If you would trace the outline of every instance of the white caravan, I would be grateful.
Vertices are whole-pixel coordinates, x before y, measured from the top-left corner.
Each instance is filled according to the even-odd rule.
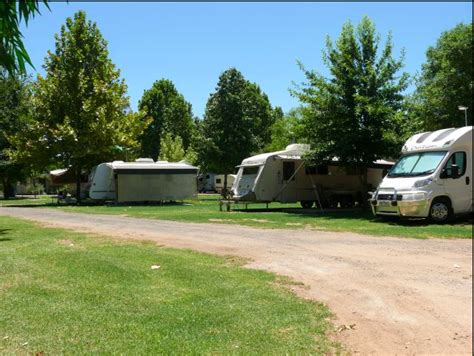
[[[224,181],[225,177],[224,174],[220,174],[215,176],[215,180],[214,187],[216,192],[220,194],[221,194],[224,188]],[[233,185],[235,181],[236,175],[232,174],[228,174],[227,177],[227,189],[230,190]]]
[[[453,215],[472,212],[473,203],[471,179],[472,175],[472,126],[457,128],[450,128],[436,131],[417,134],[408,139],[402,149],[402,155],[382,182],[372,197],[371,202],[373,213],[379,216],[390,216],[431,218],[434,222],[447,222]]]
[[[214,192],[216,191],[215,184],[215,179],[216,175],[215,173],[211,173],[207,172],[209,173],[202,173],[197,176],[197,191],[201,193]]]
[[[155,162],[151,159],[139,159],[134,162],[129,162],[117,161],[100,164],[94,168],[91,174],[91,186],[89,194],[91,199],[102,200],[114,200],[117,202],[138,202],[171,201],[180,200],[194,197],[197,193],[196,177],[199,169],[184,162],[170,163],[166,161],[159,161]]]
[[[232,189],[233,200],[247,202],[274,202],[291,203],[300,202],[303,208],[310,208],[315,202],[322,207],[350,207],[361,203],[363,191],[363,176],[360,168],[339,166],[336,159],[329,165],[319,165],[315,167],[306,167],[302,155],[309,150],[309,145],[291,144],[282,151],[267,153],[258,155],[244,159],[239,167]],[[380,160],[368,167],[367,180],[369,185],[376,187],[383,178],[385,172],[392,166],[393,162]]]

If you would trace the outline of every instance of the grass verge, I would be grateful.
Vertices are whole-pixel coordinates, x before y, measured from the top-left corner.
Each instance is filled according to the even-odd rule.
[[[0,353],[57,354],[72,353],[169,354],[224,354],[231,353],[248,354],[328,353],[339,350],[339,346],[328,340],[327,333],[331,329],[329,309],[321,304],[300,299],[280,285],[286,280],[266,272],[243,269],[238,259],[228,259],[195,252],[162,248],[147,242],[119,242],[58,229],[42,228],[30,222],[0,216]],[[159,269],[152,269],[151,265],[159,265]]]
[[[37,199],[21,199],[6,201],[0,201],[0,206],[5,205],[44,207],[52,207],[66,211],[97,214],[115,214],[135,217],[190,222],[236,224],[265,228],[275,228],[294,229],[309,228],[313,229],[346,232],[353,232],[378,236],[393,236],[419,238],[472,238],[472,220],[468,218],[458,219],[452,224],[441,225],[431,224],[423,220],[406,220],[386,222],[374,217],[370,211],[357,210],[353,211],[329,211],[321,213],[314,209],[312,214],[302,213],[298,204],[286,204],[274,203],[270,204],[272,211],[265,211],[265,204],[255,204],[249,205],[250,211],[220,212],[218,206],[219,195],[200,195],[199,199],[186,201],[178,204],[150,205],[86,205],[80,206],[51,204],[51,198],[45,197]],[[286,209],[281,212],[277,209]]]

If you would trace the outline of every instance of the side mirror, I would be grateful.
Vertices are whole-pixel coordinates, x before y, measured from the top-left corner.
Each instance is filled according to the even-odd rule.
[[[440,174],[440,179],[444,179],[448,178],[448,172],[447,168],[443,168],[443,169]]]
[[[459,168],[456,164],[453,164],[451,167],[451,178],[456,179],[460,177],[460,173]]]

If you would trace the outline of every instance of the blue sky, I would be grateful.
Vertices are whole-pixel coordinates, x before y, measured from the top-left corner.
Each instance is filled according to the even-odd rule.
[[[25,43],[37,71],[43,73],[42,66],[47,50],[54,50],[54,34],[58,32],[65,19],[81,9],[86,11],[90,19],[96,22],[109,45],[110,57],[119,69],[128,86],[128,91],[134,111],[144,90],[150,88],[154,81],[163,78],[171,79],[179,90],[192,105],[194,114],[202,118],[209,94],[214,91],[220,73],[232,66],[240,70],[246,78],[259,84],[274,106],[280,106],[286,111],[299,104],[288,92],[293,82],[301,82],[305,78],[295,62],[300,59],[306,67],[327,73],[321,58],[326,36],[337,38],[344,22],[349,20],[356,24],[366,14],[373,20],[383,41],[390,30],[393,34],[396,57],[405,48],[405,71],[415,75],[425,60],[426,49],[435,43],[440,34],[461,22],[467,23],[472,21],[472,6],[471,2],[445,3],[398,3],[394,2],[376,3],[158,3],[151,2],[139,3],[126,2],[112,3],[73,2],[67,3],[52,2],[50,12],[45,9],[24,29]]]

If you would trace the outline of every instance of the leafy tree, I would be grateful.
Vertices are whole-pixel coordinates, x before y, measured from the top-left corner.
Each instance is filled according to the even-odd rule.
[[[464,113],[459,111],[458,105],[468,106],[468,124],[472,124],[472,115],[473,107],[472,102],[474,94],[473,90],[474,86],[472,66],[473,50],[473,23],[469,24],[460,24],[448,31],[442,33],[435,46],[429,48],[426,53],[427,61],[422,67],[422,73],[419,79],[411,113],[412,119],[418,121],[422,130],[435,130],[443,128],[464,126]]]
[[[158,157],[160,154],[160,142],[164,133],[169,133],[173,136],[179,136],[182,138],[184,150],[188,147],[191,139],[193,128],[193,121],[191,104],[184,99],[183,95],[178,92],[171,80],[162,79],[155,82],[151,88],[145,91],[139,103],[139,107],[151,121],[141,137],[141,155],[144,157]]]
[[[273,122],[274,115],[267,96],[263,93],[257,85],[246,80],[237,69],[231,68],[221,74],[215,92],[210,95],[206,107],[204,118],[200,127],[200,140],[198,144],[199,160],[203,168],[207,170],[224,173],[224,195],[227,187],[227,174],[233,172],[236,165],[249,155],[262,149],[270,140],[269,128]]]
[[[332,77],[326,78],[314,71],[307,70],[301,65],[308,82],[291,92],[305,105],[304,120],[306,137],[312,148],[312,152],[308,155],[308,159],[313,162],[326,161],[337,156],[342,163],[365,166],[379,158],[394,155],[395,151],[391,133],[395,130],[395,117],[403,108],[403,91],[408,85],[408,74],[397,75],[403,64],[403,59],[396,60],[392,56],[392,37],[389,35],[384,47],[379,51],[380,36],[376,34],[375,26],[368,17],[364,17],[355,30],[350,21],[344,25],[340,36],[335,44],[329,37],[324,58]]]
[[[3,0],[0,4],[0,66],[7,70],[11,76],[16,73],[26,74],[26,68],[25,64],[33,65],[22,41],[22,34],[20,30],[20,25],[22,18],[28,26],[29,20],[39,13],[40,3],[43,3],[49,10],[48,0],[39,1],[29,0]]]
[[[3,188],[4,197],[7,199],[14,196],[14,184],[18,181],[23,180],[26,176],[28,172],[28,167],[15,160],[10,157],[11,152],[15,149],[12,142],[12,136],[23,130],[31,115],[31,96],[30,83],[23,77],[8,75],[5,71],[0,71],[0,177]]]
[[[160,153],[159,160],[173,162],[177,162],[182,161],[185,155],[185,151],[183,147],[183,142],[180,136],[173,137],[170,133],[165,133],[162,138],[160,144]]]
[[[286,115],[277,113],[275,120],[270,130],[271,134],[271,142],[265,146],[265,152],[270,152],[282,150],[291,143],[302,143],[307,141],[304,137],[303,116],[304,107],[299,107],[290,110]]]
[[[96,24],[86,19],[86,14],[82,11],[78,11],[73,18],[68,18],[56,37],[56,48],[54,53],[48,52],[44,66],[46,77],[39,76],[34,88],[35,119],[31,124],[27,131],[21,134],[18,140],[24,160],[41,162],[45,165],[51,163],[72,169],[77,177],[77,197],[80,198],[80,172],[87,171],[100,162],[107,161],[121,155],[117,148],[134,147],[137,143],[135,139],[143,130],[143,126],[137,118],[137,114],[127,113],[128,103],[125,82],[119,78],[119,72],[108,57],[107,43],[103,38]]]

